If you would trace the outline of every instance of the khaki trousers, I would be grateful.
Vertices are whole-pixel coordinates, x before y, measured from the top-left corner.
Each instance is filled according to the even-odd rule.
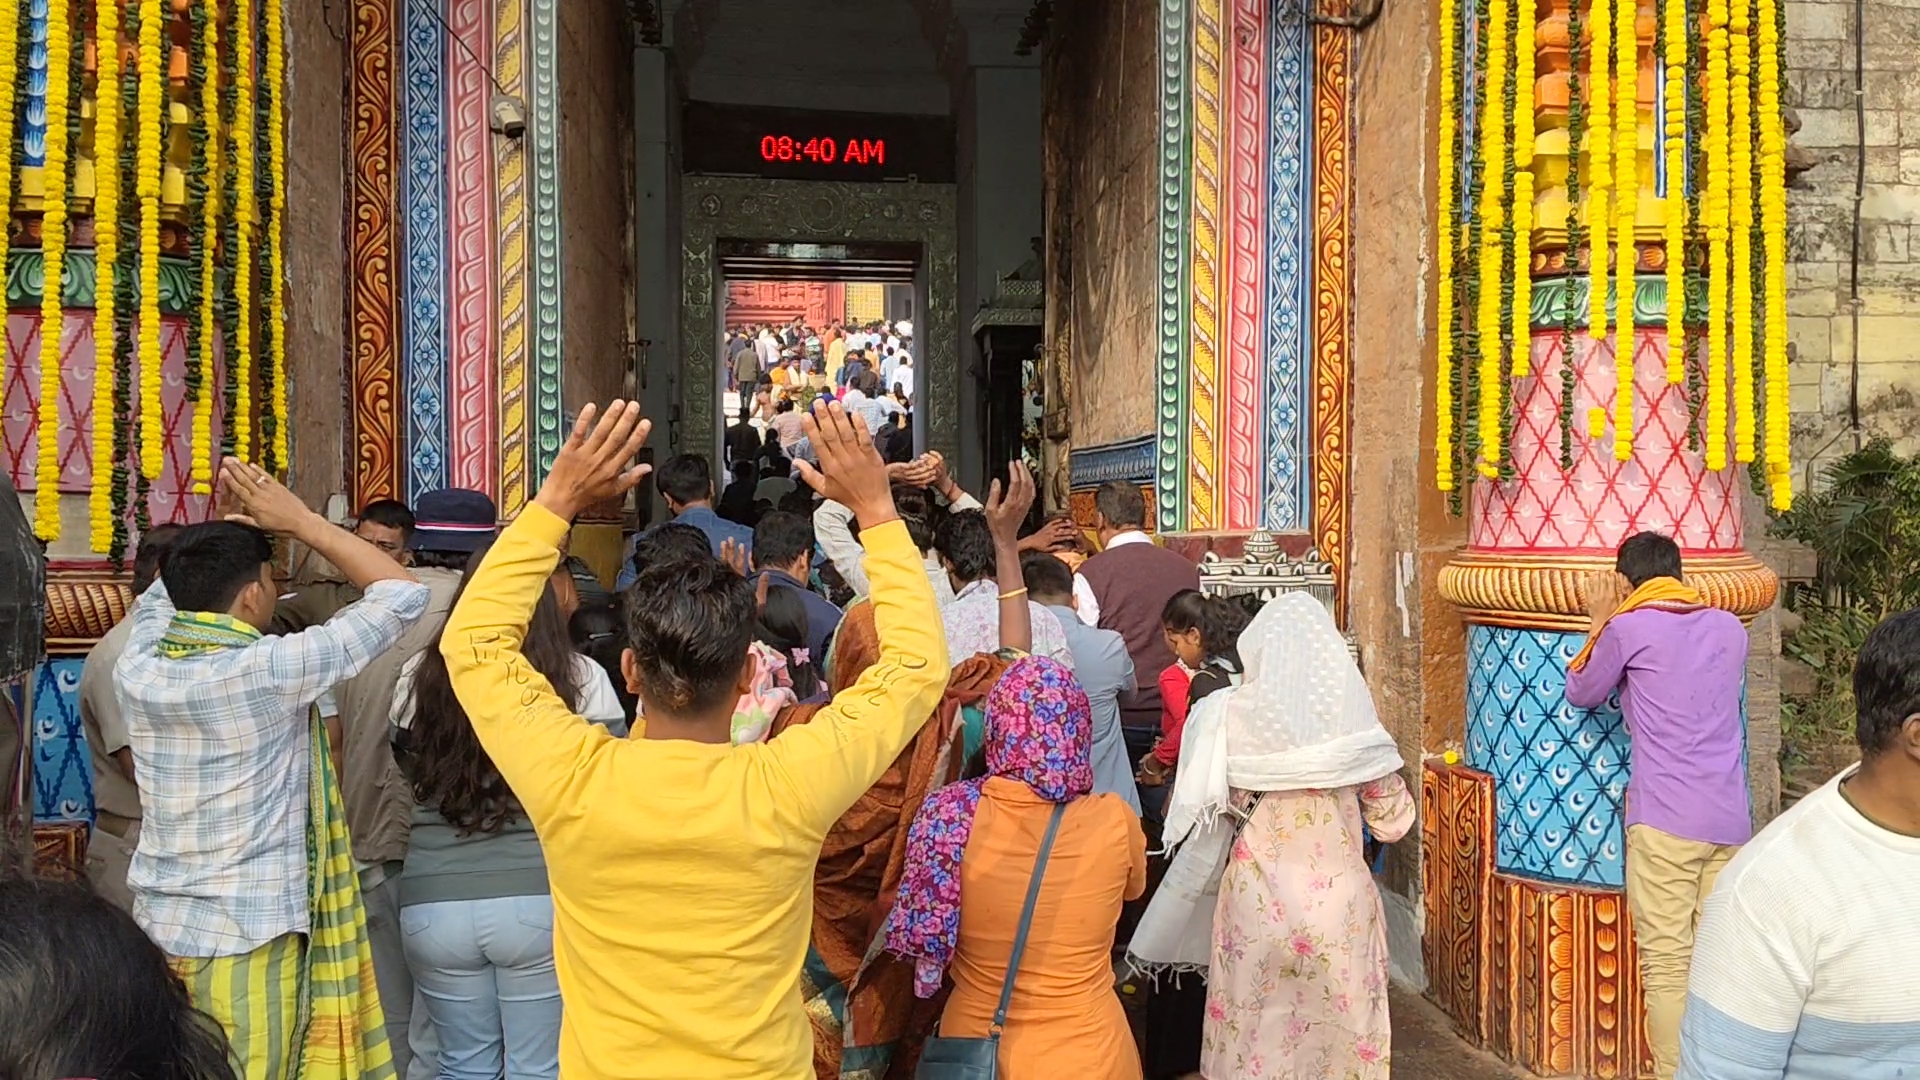
[[[1718,875],[1739,848],[1684,839],[1643,824],[1634,824],[1626,833],[1625,887],[1639,959],[1646,1010],[1646,1030],[1659,1080],[1673,1080],[1679,1059],[1680,1035],[1695,928],[1705,901],[1713,889]]]

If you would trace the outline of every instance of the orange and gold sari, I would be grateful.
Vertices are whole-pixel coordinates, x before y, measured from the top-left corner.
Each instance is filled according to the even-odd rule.
[[[962,769],[962,708],[981,702],[1006,666],[1003,660],[983,655],[968,659],[954,669],[944,698],[927,723],[886,772],[831,829],[823,845],[815,876],[813,927],[803,974],[803,991],[814,1033],[816,1080],[867,1080],[911,1076],[922,1044],[938,1018],[942,1000],[920,1001],[912,994],[913,965],[881,950],[880,941],[904,862],[907,829],[928,793],[958,778]],[[878,659],[878,640],[870,605],[862,601],[848,611],[835,637],[828,675],[834,694],[849,686]],[[795,705],[782,710],[773,722],[772,737],[795,725],[809,722],[820,705]]]

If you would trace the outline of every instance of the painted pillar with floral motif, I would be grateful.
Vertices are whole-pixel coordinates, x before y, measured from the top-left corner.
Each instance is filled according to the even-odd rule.
[[[1748,619],[1772,604],[1777,581],[1743,546],[1742,493],[1750,470],[1776,478],[1767,341],[1784,327],[1764,302],[1771,248],[1761,226],[1768,183],[1732,184],[1734,171],[1778,166],[1761,151],[1777,94],[1757,95],[1755,55],[1779,44],[1751,34],[1764,12],[1748,12],[1744,86],[1694,76],[1726,61],[1705,40],[1732,18],[1684,3],[1546,3],[1452,0],[1442,42],[1442,252],[1439,478],[1468,520],[1469,543],[1442,573],[1439,588],[1468,621],[1464,743],[1426,764],[1425,797],[1428,992],[1470,1037],[1539,1074],[1629,1078],[1649,1074],[1638,972],[1624,892],[1623,812],[1633,750],[1616,699],[1592,710],[1565,701],[1567,667],[1586,639],[1585,575],[1611,569],[1617,545],[1642,530],[1668,534],[1681,546],[1688,581],[1712,603]],[[1727,102],[1729,87],[1747,95],[1744,111]],[[1727,111],[1709,124],[1716,99]]]

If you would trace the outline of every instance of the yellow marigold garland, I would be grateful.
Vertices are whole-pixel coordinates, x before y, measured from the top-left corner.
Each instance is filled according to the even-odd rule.
[[[1633,408],[1636,341],[1634,317],[1637,256],[1635,243],[1638,196],[1638,46],[1636,0],[1616,0],[1615,139],[1615,321],[1618,329],[1615,338],[1616,391],[1614,407],[1614,455],[1617,461],[1631,460],[1634,429]]]
[[[1753,163],[1752,54],[1748,0],[1734,0],[1731,6],[1729,56],[1732,75],[1729,99],[1731,148],[1729,198],[1731,305],[1731,358],[1734,392],[1735,459],[1741,463],[1751,463],[1755,457],[1755,388],[1753,382],[1753,324],[1752,229],[1754,222],[1752,174]]]
[[[1708,0],[1707,75],[1704,97],[1707,130],[1704,147],[1708,174],[1702,212],[1706,220],[1708,240],[1708,315],[1706,437],[1705,455],[1708,468],[1716,471],[1726,466],[1727,416],[1727,313],[1730,254],[1727,247],[1729,229],[1728,38],[1728,0]]]
[[[222,123],[220,104],[219,53],[219,5],[217,0],[199,0],[207,9],[203,23],[202,66],[205,73],[200,85],[199,120],[208,132],[205,142],[205,187],[200,228],[197,355],[189,360],[197,366],[200,391],[195,403],[191,435],[193,484],[196,494],[210,491],[213,461],[212,438],[213,405],[218,393],[215,380],[215,346],[219,337],[217,253],[221,219]]]
[[[1453,461],[1454,415],[1453,385],[1455,301],[1453,274],[1455,266],[1454,231],[1456,170],[1455,151],[1459,89],[1455,76],[1457,15],[1455,0],[1439,0],[1439,55],[1440,97],[1437,146],[1437,230],[1436,263],[1438,274],[1437,316],[1436,445],[1437,487],[1442,491],[1454,491]]]
[[[1784,156],[1786,141],[1779,99],[1781,46],[1777,0],[1758,0],[1758,55],[1760,146],[1760,218],[1765,278],[1763,292],[1765,320],[1765,460],[1773,509],[1784,511],[1792,506],[1790,457],[1789,376],[1786,343],[1786,210]]]
[[[233,153],[237,198],[233,213],[236,249],[233,255],[233,284],[237,326],[227,359],[236,369],[236,387],[231,419],[236,457],[251,461],[253,360],[253,305],[252,301],[253,231],[256,222],[255,69],[254,36],[257,30],[253,0],[236,0],[234,5],[235,63],[237,74],[237,103],[232,121]]]
[[[140,380],[141,474],[150,480],[159,479],[164,464],[161,386],[162,347],[159,297],[162,122],[166,78],[161,37],[168,11],[164,0],[139,0],[140,19],[136,193],[140,201],[141,225],[139,264],[138,372]]]
[[[288,463],[288,438],[287,377],[285,359],[285,284],[283,232],[287,172],[285,158],[285,40],[281,0],[265,0],[266,38],[267,44],[266,77],[273,107],[268,117],[269,137],[269,174],[272,184],[266,228],[269,257],[266,269],[275,302],[267,313],[268,343],[267,363],[272,377],[272,400],[269,405],[275,418],[272,459],[276,468],[284,470]]]
[[[1486,28],[1486,76],[1479,112],[1482,141],[1483,182],[1480,196],[1481,242],[1478,254],[1479,288],[1477,317],[1480,396],[1478,418],[1480,445],[1478,469],[1487,478],[1497,477],[1502,450],[1501,373],[1502,369],[1501,272],[1506,251],[1500,240],[1503,217],[1502,199],[1506,192],[1507,149],[1503,119],[1499,113],[1505,81],[1511,77],[1506,32],[1507,0],[1489,0]]]
[[[1593,0],[1590,13],[1591,41],[1588,51],[1589,75],[1587,86],[1591,109],[1586,138],[1591,166],[1587,211],[1590,268],[1589,335],[1595,342],[1606,339],[1609,321],[1607,308],[1610,235],[1609,190],[1612,186],[1611,161],[1612,154],[1611,87],[1613,3],[1629,4],[1633,0]],[[1572,147],[1570,153],[1580,153],[1579,147]]]
[[[13,185],[16,179],[12,149],[16,132],[16,85],[18,81],[18,45],[19,23],[25,5],[19,0],[7,0],[0,8],[0,151],[0,194],[0,209],[10,215],[13,203]],[[5,386],[6,349],[0,347],[0,388]]]
[[[1687,23],[1686,0],[1665,0],[1663,21],[1665,69],[1663,87],[1664,122],[1662,143],[1667,187],[1663,203],[1663,235],[1665,254],[1667,357],[1667,379],[1670,384],[1681,384],[1685,378],[1685,288],[1686,166]]]
[[[1518,379],[1531,375],[1531,249],[1535,180],[1533,169],[1535,145],[1535,112],[1534,108],[1536,9],[1535,0],[1517,0],[1515,57],[1514,154],[1514,187],[1513,202],[1514,230],[1513,253],[1514,293],[1512,316],[1512,375]]]
[[[63,277],[67,242],[70,152],[68,115],[73,104],[68,97],[72,79],[72,14],[68,0],[49,0],[47,11],[47,90],[42,233],[43,279],[39,342],[40,388],[36,469],[35,534],[44,541],[57,540],[61,533],[59,502],[59,447],[62,346],[64,334]]]
[[[92,416],[93,473],[89,497],[90,546],[94,552],[107,553],[113,541],[113,482],[118,462],[114,460],[114,426],[117,422],[111,371],[114,354],[116,306],[115,275],[119,244],[120,150],[122,141],[121,106],[120,0],[95,0],[96,89],[93,158],[95,173],[94,218],[96,285],[93,331],[95,370]]]

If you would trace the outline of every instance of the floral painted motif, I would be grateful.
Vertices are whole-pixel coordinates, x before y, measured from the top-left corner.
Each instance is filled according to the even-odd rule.
[[[1363,856],[1363,824],[1379,839],[1393,841],[1406,833],[1414,821],[1414,800],[1397,773],[1354,788],[1235,795],[1250,817],[1233,846],[1216,910],[1201,1067],[1206,1077],[1257,1080],[1387,1080],[1391,1068],[1387,996],[1388,957],[1381,903]]]
[[[1086,694],[1066,667],[1046,657],[1027,657],[1012,664],[987,697],[985,753],[988,775],[1020,781],[1049,802],[1069,802],[1092,791],[1092,713]],[[897,901],[889,916],[885,945],[889,951],[915,961],[915,994],[924,999],[936,994],[958,942],[961,865],[986,777],[945,786],[927,799],[912,823]]]

